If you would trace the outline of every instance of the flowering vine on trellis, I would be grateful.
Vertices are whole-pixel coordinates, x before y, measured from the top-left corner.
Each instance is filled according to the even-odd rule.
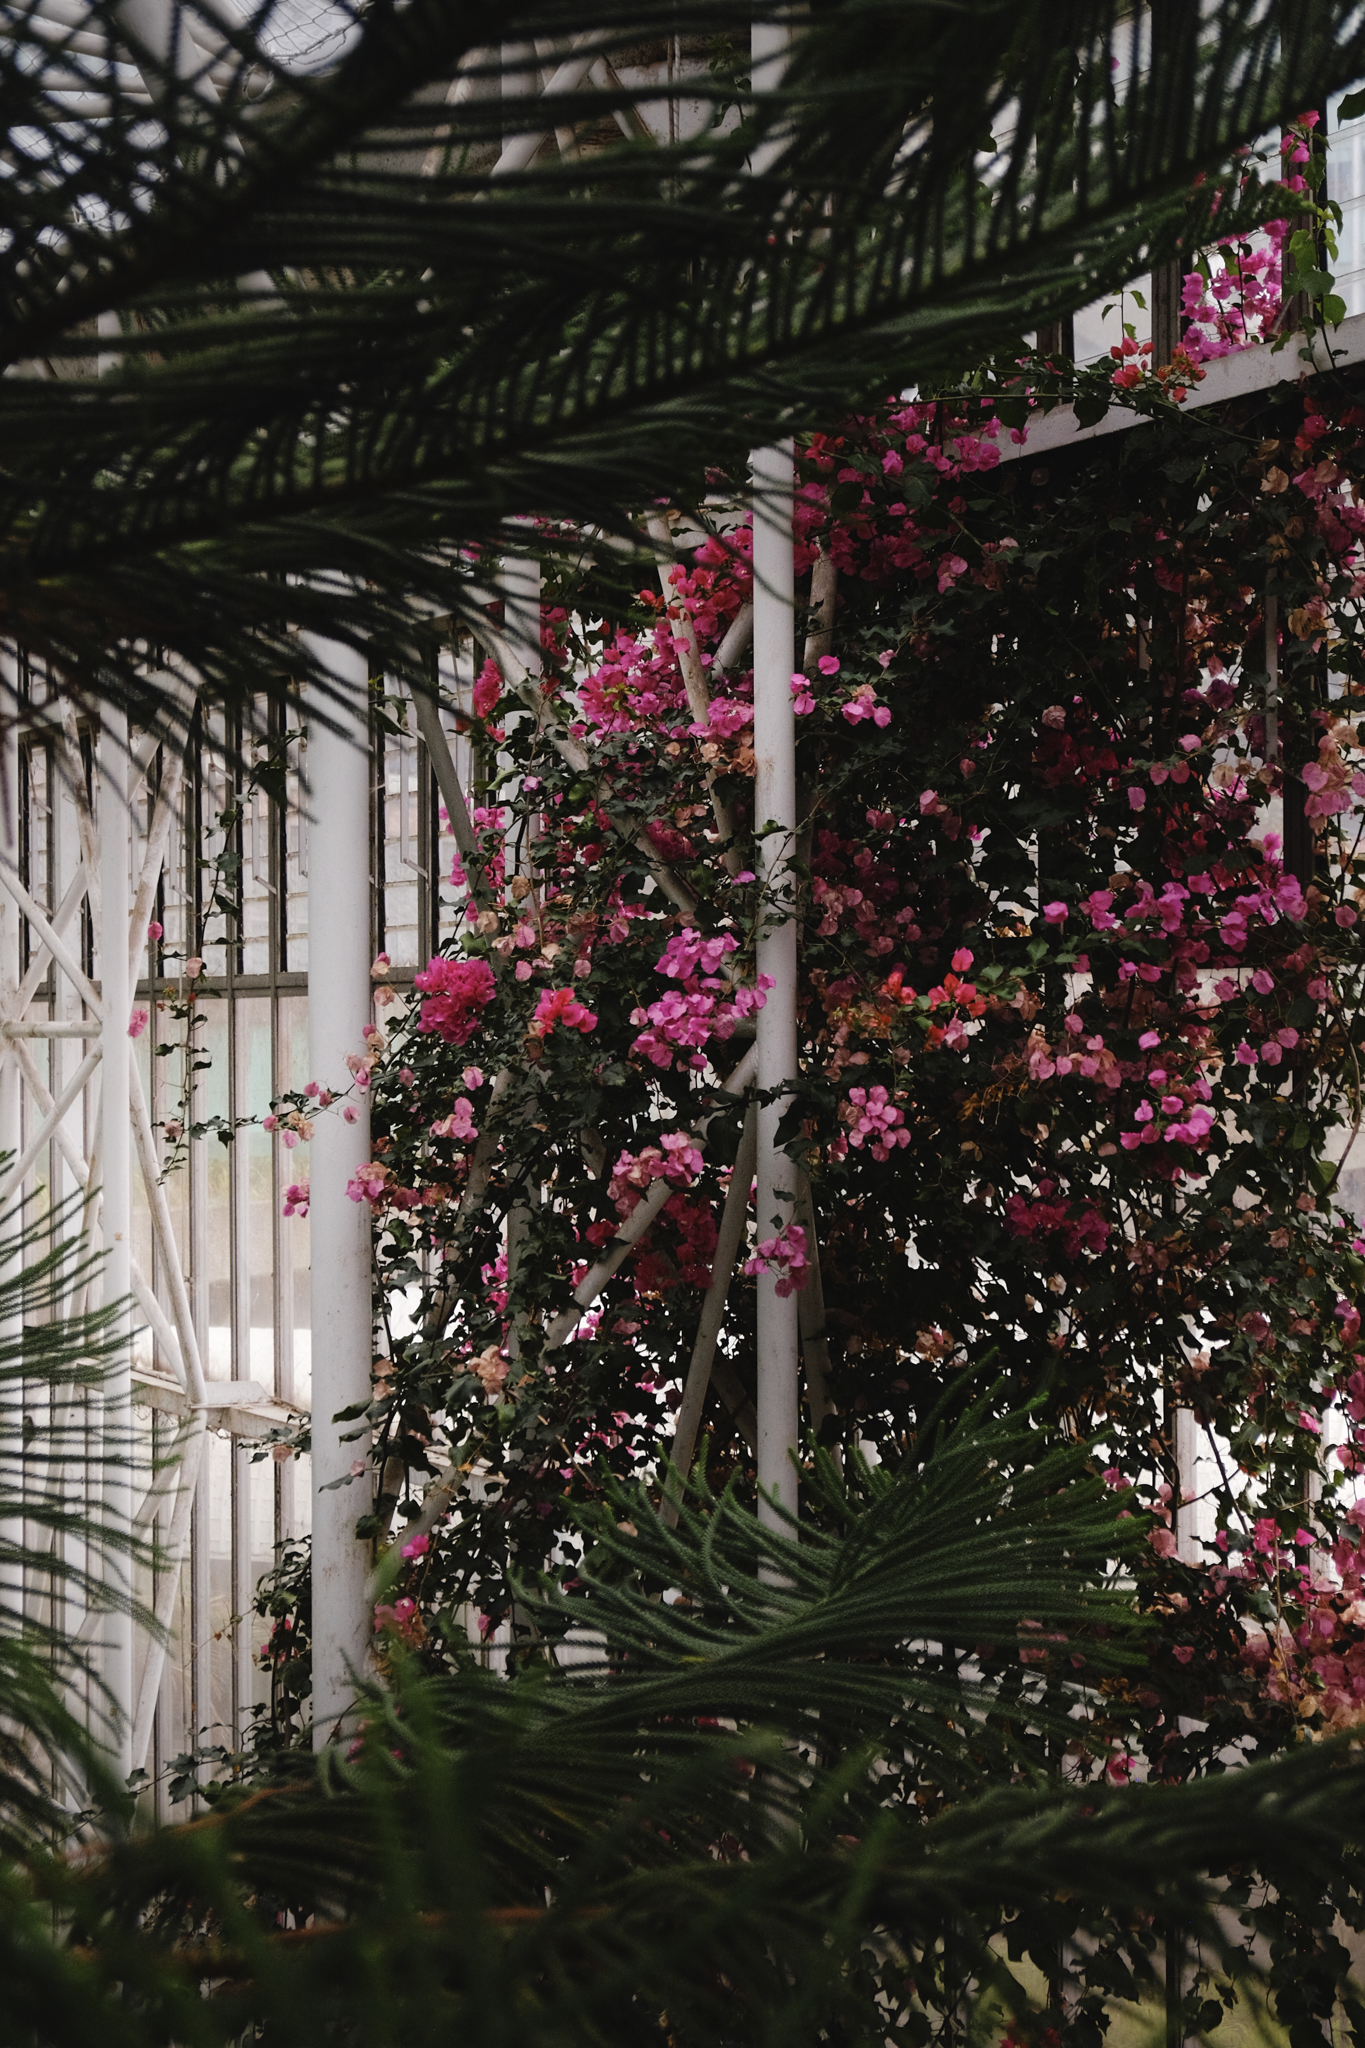
[[[809,588],[811,644],[792,680],[802,781],[801,1070],[783,1137],[810,1210],[776,1236],[752,1224],[734,1279],[709,1430],[712,1473],[749,1473],[742,1400],[753,1379],[749,1283],[764,1269],[805,1297],[818,1270],[835,1408],[821,1434],[896,1455],[955,1376],[973,1367],[1097,1441],[1153,1520],[1141,1596],[1162,1619],[1149,1685],[1092,1705],[1077,1757],[1121,1754],[1173,1776],[1253,1733],[1261,1744],[1353,1714],[1365,1621],[1353,1584],[1359,1317],[1364,1242],[1337,1206],[1330,1134],[1359,1120],[1358,821],[1365,777],[1351,706],[1359,691],[1365,409],[1341,379],[1244,399],[1218,417],[1179,413],[1206,360],[1270,331],[1281,285],[1304,289],[1300,228],[1228,250],[1186,282],[1193,327],[1171,365],[1133,343],[1077,380],[1080,405],[1133,404],[1153,423],[1107,450],[1029,456],[1027,424],[1049,366],[1013,358],[986,368],[949,400],[904,402],[808,437],[797,455],[797,571]],[[440,1474],[450,1515],[408,1555],[403,1634],[438,1662],[461,1636],[471,1602],[485,1630],[508,1611],[508,1570],[549,1567],[573,1583],[572,1505],[596,1497],[602,1472],[651,1473],[665,1448],[740,1149],[745,1107],[721,1092],[766,994],[752,962],[760,900],[751,827],[752,685],[742,627],[752,596],[749,530],[718,486],[713,525],[653,587],[564,567],[548,527],[538,715],[491,659],[478,671],[468,729],[502,765],[471,810],[489,903],[468,899],[459,943],[419,973],[413,1006],[377,1027],[355,1074],[372,1091],[375,1157],[351,1188],[374,1209],[384,1306],[372,1426],[377,1499],[360,1527],[386,1542]],[[1190,1411],[1222,1471],[1205,1562],[1180,1560],[1171,1415]],[[643,1212],[651,1217],[564,1340],[548,1341],[572,1294]],[[1324,1422],[1348,1439],[1318,1492]],[[684,673],[693,650],[704,681],[704,717]]]

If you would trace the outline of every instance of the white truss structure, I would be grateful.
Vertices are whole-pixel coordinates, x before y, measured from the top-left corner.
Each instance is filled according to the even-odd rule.
[[[291,1413],[254,1380],[208,1380],[191,1294],[162,1174],[161,1133],[154,1127],[131,1036],[134,990],[183,789],[184,759],[165,754],[145,839],[135,831],[134,806],[159,751],[150,743],[130,746],[122,718],[110,712],[98,738],[93,802],[73,718],[53,730],[73,863],[55,909],[46,912],[22,877],[14,825],[20,805],[16,731],[7,732],[3,758],[9,843],[0,845],[0,1150],[11,1155],[0,1179],[0,1203],[22,1194],[39,1159],[50,1153],[56,1165],[47,1192],[51,1206],[77,1196],[83,1249],[103,1252],[103,1299],[134,1305],[121,1319],[117,1362],[98,1396],[105,1440],[134,1447],[105,1480],[105,1512],[158,1535],[164,1558],[153,1595],[158,1634],[138,1634],[117,1611],[85,1617],[78,1634],[100,1642],[102,1673],[117,1713],[120,1763],[129,1772],[145,1764],[191,1530],[196,1489],[211,1425],[256,1435]],[[146,1446],[148,1412],[175,1419],[179,1456],[166,1471]],[[158,1286],[133,1255],[134,1181],[150,1220]],[[92,942],[89,973],[82,963],[81,918]],[[134,1348],[134,1325],[143,1324],[147,1341]],[[47,1074],[36,1056],[48,1040]]]

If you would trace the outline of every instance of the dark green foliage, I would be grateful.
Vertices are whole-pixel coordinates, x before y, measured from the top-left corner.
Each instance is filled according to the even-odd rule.
[[[1132,1996],[1151,1980],[1151,1917],[1176,1918],[1235,1974],[1248,1970],[1210,1880],[1233,1868],[1312,1890],[1331,1870],[1352,1881],[1365,1797],[1359,1771],[1333,1746],[1187,1790],[1106,1790],[1093,1758],[1072,1789],[1000,1780],[1005,1724],[1034,1712],[1003,1680],[1021,1639],[1046,1644],[1038,1685],[1084,1641],[1095,1670],[1130,1660],[1140,1628],[1123,1593],[1086,1588],[1103,1555],[1133,1541],[1075,1448],[1048,1449],[1028,1423],[988,1423],[974,1413],[916,1468],[843,1486],[826,1467],[824,1501],[839,1530],[796,1551],[729,1501],[697,1494],[677,1536],[660,1529],[641,1500],[618,1495],[596,1530],[599,1564],[571,1598],[522,1591],[535,1642],[497,1677],[469,1658],[444,1679],[398,1666],[391,1690],[362,1702],[357,1746],[252,1794],[226,1794],[205,1818],[71,1859],[28,1858],[0,1924],[12,2038],[45,2044],[264,2041],[275,2043],[652,2042],[663,2027],[677,2043],[868,2042],[886,2028],[917,2042],[989,1988],[1028,2025],[1029,2000],[1003,1958],[1045,1954],[1061,1928],[1102,1944],[1110,1989]],[[964,1790],[932,1818],[906,1785],[955,1724]],[[923,1655],[925,1629],[981,1652],[983,1680],[950,1693]],[[1049,1624],[1041,1637],[1019,1631],[1021,1609]],[[55,1942],[39,1915],[50,1904],[63,1932]],[[990,1644],[1009,1653],[987,1679]]]
[[[513,514],[619,526],[642,500],[698,495],[703,469],[786,426],[943,370],[1205,237],[1217,193],[1219,233],[1263,216],[1268,202],[1254,180],[1223,179],[1231,151],[1365,69],[1365,36],[1346,0],[1298,6],[1288,37],[1258,0],[1223,0],[1210,22],[1185,9],[1150,65],[1142,21],[1111,0],[848,2],[805,21],[782,90],[741,93],[751,9],[711,1],[476,7],[435,0],[358,12],[352,46],[309,75],[283,68],[273,4],[224,39],[213,7],[174,0],[175,52],[140,46],[127,9],[93,0],[77,41],[40,32],[29,0],[7,12],[2,73],[9,141],[0,275],[0,361],[28,372],[0,386],[6,628],[81,693],[115,692],[140,717],[182,718],[140,660],[151,644],[207,691],[242,700],[309,665],[289,626],[300,622],[369,646],[377,665],[422,676],[433,644],[409,599],[461,614],[477,602],[455,545],[505,546]],[[539,42],[547,59],[587,48],[617,59],[721,38],[730,54],[677,89],[721,114],[739,89],[744,118],[668,147],[601,147],[600,127],[631,95],[582,81],[542,104],[535,75],[479,76],[458,103],[447,90],[474,43]],[[490,178],[503,144],[551,125],[600,135],[590,148]],[[84,112],[68,97],[72,70],[89,77],[96,96]],[[191,29],[220,54],[212,92]],[[149,100],[113,58],[137,54]],[[95,381],[100,346],[123,366]]]

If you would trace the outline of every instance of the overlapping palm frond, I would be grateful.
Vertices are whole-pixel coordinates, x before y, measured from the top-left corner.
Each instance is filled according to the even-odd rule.
[[[103,1495],[108,1478],[123,1479],[135,1465],[150,1483],[146,1457],[139,1458],[130,1411],[105,1398],[116,1308],[85,1305],[101,1264],[77,1235],[83,1196],[42,1216],[19,1201],[0,1214],[0,1854],[13,1853],[70,1825],[71,1811],[94,1799],[112,1814],[124,1811],[127,1802],[104,1757],[111,1709],[99,1672],[101,1639],[112,1614],[134,1612],[144,1627],[155,1625],[136,1600],[134,1567],[152,1558],[148,1539]]]
[[[10,376],[0,385],[6,630],[86,691],[122,694],[137,715],[168,714],[144,657],[151,648],[209,690],[239,697],[308,661],[289,632],[299,622],[371,645],[378,663],[424,670],[429,618],[474,605],[463,546],[509,546],[508,519],[531,514],[618,526],[641,501],[701,492],[705,468],[792,424],[926,376],[1207,236],[1217,193],[1219,232],[1265,213],[1259,188],[1216,176],[1232,149],[1365,70],[1365,26],[1348,0],[1308,0],[1285,31],[1271,0],[1163,10],[1156,18],[1113,1],[851,0],[800,24],[789,69],[745,91],[750,19],[784,20],[783,8],[656,0],[468,8],[434,0],[363,10],[341,0],[263,0],[239,20],[208,0],[95,0],[47,19],[44,0],[9,9],[2,54],[9,146],[0,192],[0,349],[11,366],[94,370],[100,347],[122,363],[110,376]],[[673,143],[601,145],[600,124],[660,96],[745,112]],[[671,83],[620,84],[640,48],[692,52]]]
[[[1073,1653],[1081,1640],[1110,1674],[1141,1647],[1127,1603],[1096,1589],[1096,1570],[1142,1533],[1082,1468],[1083,1452],[1049,1449],[1025,1423],[987,1423],[978,1412],[907,1472],[846,1488],[825,1473],[825,1536],[796,1552],[733,1503],[700,1495],[675,1535],[637,1511],[636,1536],[605,1519],[576,1598],[528,1599],[529,1646],[504,1678],[470,1664],[440,1681],[395,1671],[350,1759],[333,1752],[300,1776],[234,1799],[188,1825],[120,1838],[75,1860],[34,1855],[8,1874],[0,1935],[14,2034],[39,2048],[93,2037],[118,2043],[337,2042],[517,2041],[521,2048],[592,2042],[773,2043],[821,2038],[852,2043],[922,2026],[943,1980],[1027,2006],[992,1938],[1009,1919],[1017,1942],[1045,1946],[1049,1913],[1064,1896],[1067,1928],[1121,1930],[1135,1992],[1151,1979],[1149,1923],[1176,1917],[1232,1970],[1249,1968],[1218,1909],[1219,1875],[1235,1865],[1286,1888],[1359,1878],[1365,1781],[1337,1747],[1190,1787],[1113,1789],[1093,1757],[1079,1784],[967,1785],[932,1819],[898,1782],[905,1765],[942,1746],[930,1724],[958,1716],[985,1761],[996,1745],[991,1716],[1023,1726],[1041,1707],[995,1678],[948,1695],[922,1631],[938,1631],[938,1652],[1005,1644],[1018,1672],[1021,1605],[1050,1624],[1041,1637],[1072,1690],[1065,1726],[1083,1731]]]

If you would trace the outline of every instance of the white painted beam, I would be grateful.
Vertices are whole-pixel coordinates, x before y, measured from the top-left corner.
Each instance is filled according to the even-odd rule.
[[[1294,384],[1324,371],[1365,362],[1365,317],[1362,313],[1347,320],[1328,336],[1292,336],[1279,353],[1260,343],[1209,363],[1203,381],[1190,386],[1179,410],[1189,413],[1285,384]],[[1085,428],[1076,427],[1074,407],[1068,403],[1030,419],[1023,445],[1003,439],[999,444],[1002,464],[1097,440],[1152,423],[1150,417],[1116,402],[1101,420]]]

